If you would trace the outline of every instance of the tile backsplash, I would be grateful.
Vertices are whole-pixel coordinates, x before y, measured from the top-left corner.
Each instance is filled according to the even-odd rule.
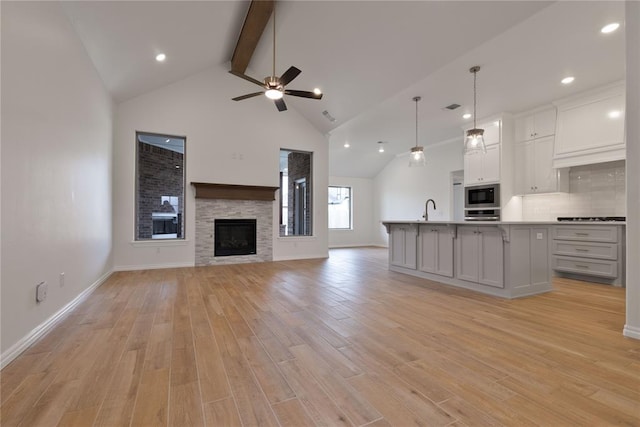
[[[569,193],[556,193],[522,196],[522,203],[523,221],[540,221],[555,220],[560,216],[626,216],[625,177],[625,161],[620,161],[581,166],[571,168],[569,174]]]

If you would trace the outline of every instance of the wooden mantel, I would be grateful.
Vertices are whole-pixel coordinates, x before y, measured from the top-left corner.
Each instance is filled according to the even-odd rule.
[[[271,201],[275,200],[275,192],[279,187],[258,186],[238,185],[211,183],[190,182],[196,188],[196,198],[215,199],[250,200]]]

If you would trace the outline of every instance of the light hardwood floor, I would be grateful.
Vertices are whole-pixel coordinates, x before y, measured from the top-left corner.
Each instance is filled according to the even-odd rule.
[[[1,371],[1,426],[75,425],[80,426],[200,426],[331,426],[335,425],[402,426],[499,426],[575,426],[640,425],[640,342],[622,337],[624,318],[624,289],[558,279],[552,293],[515,300],[503,300],[387,271],[387,250],[374,248],[332,250],[330,259],[116,273],[48,334]]]

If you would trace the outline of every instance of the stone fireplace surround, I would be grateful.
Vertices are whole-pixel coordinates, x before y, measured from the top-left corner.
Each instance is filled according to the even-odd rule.
[[[249,186],[237,185],[198,183],[192,182],[196,190],[195,225],[195,265],[199,266],[259,262],[273,261],[273,204],[277,187]],[[214,223],[215,219],[257,219],[257,253],[253,255],[214,257]]]

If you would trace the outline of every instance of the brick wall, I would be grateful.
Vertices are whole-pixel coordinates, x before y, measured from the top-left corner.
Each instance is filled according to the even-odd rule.
[[[293,235],[296,229],[295,216],[296,205],[295,204],[296,180],[306,178],[307,188],[305,203],[307,207],[304,218],[306,231],[306,235],[311,235],[312,231],[311,214],[312,210],[311,203],[311,192],[312,188],[311,175],[311,153],[291,152],[288,156],[288,221],[289,228],[288,234]]]
[[[184,169],[184,154],[138,141],[138,212],[137,235],[139,239],[152,239],[152,212],[166,212],[166,207],[162,207],[161,196],[177,196],[179,200],[179,213],[182,220],[181,228],[178,232],[178,237],[184,236],[184,183],[183,173]]]

